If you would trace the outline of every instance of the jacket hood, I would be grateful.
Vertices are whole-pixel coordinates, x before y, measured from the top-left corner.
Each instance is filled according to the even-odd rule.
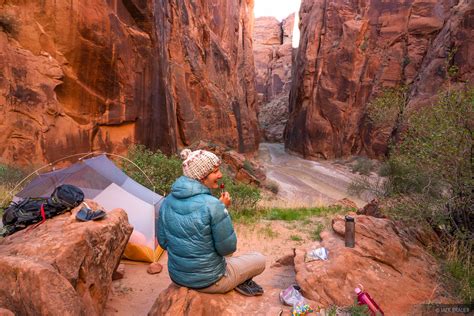
[[[211,194],[210,189],[197,180],[189,178],[185,176],[181,176],[173,184],[171,189],[171,193],[175,198],[179,199],[183,199],[191,197],[200,194]]]

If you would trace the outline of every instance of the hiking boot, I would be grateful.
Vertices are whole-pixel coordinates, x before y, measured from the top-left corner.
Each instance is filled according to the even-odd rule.
[[[259,296],[263,294],[264,293],[263,288],[256,283],[256,282],[251,279],[250,279],[238,285],[235,289],[238,292],[243,295],[248,296]]]

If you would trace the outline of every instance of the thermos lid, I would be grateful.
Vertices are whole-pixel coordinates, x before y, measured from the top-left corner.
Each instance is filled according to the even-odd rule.
[[[352,216],[346,215],[345,218],[346,221],[350,222],[354,222],[354,218]]]

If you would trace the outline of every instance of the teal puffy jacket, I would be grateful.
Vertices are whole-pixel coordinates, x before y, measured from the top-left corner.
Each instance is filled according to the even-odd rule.
[[[224,256],[231,254],[236,250],[237,240],[230,217],[223,203],[211,195],[210,189],[196,180],[183,176],[176,180],[172,187],[172,191],[166,198],[160,208],[157,229],[158,240],[161,247],[168,251],[168,268],[171,279],[177,284],[192,288],[204,288],[214,283],[224,275],[226,267]]]

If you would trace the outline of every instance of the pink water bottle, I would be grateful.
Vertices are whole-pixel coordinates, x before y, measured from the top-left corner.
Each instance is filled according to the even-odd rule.
[[[363,304],[367,305],[369,309],[372,316],[379,315],[384,315],[383,311],[381,309],[377,304],[370,296],[368,293],[363,291],[359,288],[355,288],[355,291],[357,295],[357,298],[359,305],[363,305]]]

